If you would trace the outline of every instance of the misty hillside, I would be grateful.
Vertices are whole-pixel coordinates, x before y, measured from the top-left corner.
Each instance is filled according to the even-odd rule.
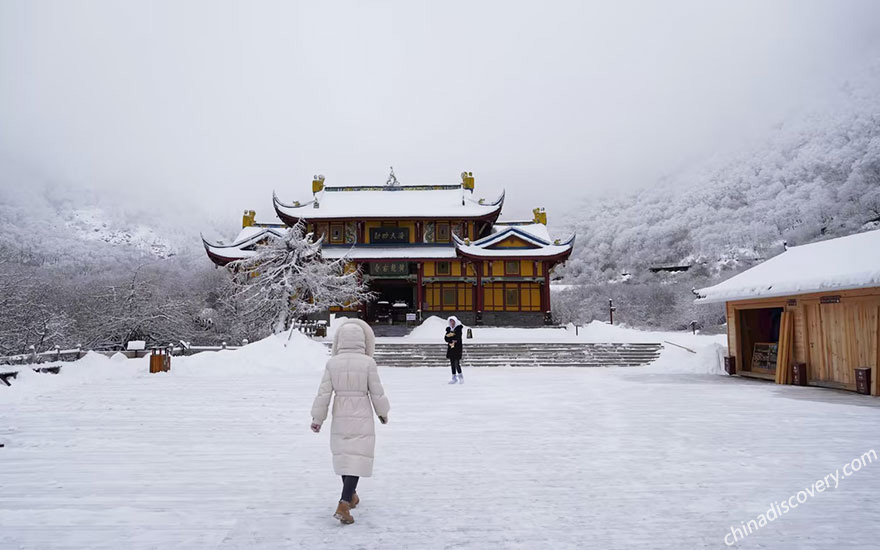
[[[21,262],[52,266],[61,269],[71,266],[101,268],[102,264],[116,262],[132,262],[139,263],[176,258],[188,261],[201,253],[198,238],[200,227],[208,224],[173,211],[182,210],[180,206],[165,201],[146,204],[126,198],[124,193],[110,194],[96,192],[48,181],[8,160],[0,158],[0,248],[14,254]]]
[[[682,265],[704,265],[714,276],[781,252],[783,241],[796,245],[861,231],[880,221],[880,86],[849,92],[845,107],[834,112],[813,113],[779,126],[773,136],[760,146],[726,161],[700,167],[638,192],[584,202],[571,217],[577,220],[571,227],[578,233],[577,247],[564,272],[567,283],[612,281],[624,273],[638,274],[653,266]]]
[[[567,227],[578,234],[572,258],[558,273],[565,283],[587,286],[564,295],[566,315],[573,319],[606,316],[606,298],[616,298],[625,312],[622,316],[635,323],[682,325],[695,318],[708,325],[721,320],[717,308],[693,308],[689,288],[709,285],[783,251],[783,243],[797,245],[880,227],[880,78],[876,72],[858,85],[848,85],[833,108],[817,108],[779,125],[764,143],[726,159],[714,159],[638,192],[608,196],[583,203],[568,218],[578,220]],[[688,273],[651,273],[650,267],[690,265]]]

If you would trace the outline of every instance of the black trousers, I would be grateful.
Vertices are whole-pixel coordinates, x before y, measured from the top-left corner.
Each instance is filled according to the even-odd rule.
[[[343,488],[341,498],[341,500],[345,501],[350,503],[355,492],[359,480],[359,476],[342,475],[343,484]]]
[[[453,376],[457,374],[461,374],[461,370],[460,359],[450,358],[452,374]]]

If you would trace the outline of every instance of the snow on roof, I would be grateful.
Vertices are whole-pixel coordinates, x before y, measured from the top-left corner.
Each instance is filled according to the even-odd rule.
[[[322,249],[322,256],[327,259],[336,259],[344,257],[355,260],[380,259],[453,259],[457,257],[455,247],[450,245],[446,246],[428,246],[424,245],[402,246],[378,246],[374,245],[358,246],[329,246],[325,245]]]
[[[544,224],[530,224],[526,226],[514,225],[509,226],[497,225],[493,227],[493,233],[482,239],[472,242],[467,242],[455,236],[456,247],[463,255],[486,258],[537,257],[545,258],[567,256],[572,250],[574,239],[574,234],[564,242],[552,242]],[[511,236],[516,236],[531,244],[535,248],[489,248]]]
[[[242,228],[237,237],[233,240],[233,244],[238,243],[242,243],[257,236],[262,237],[267,231],[277,235],[281,235],[286,231],[286,227],[281,224],[264,224],[262,225],[255,225]]]
[[[503,202],[504,194],[494,201],[486,201],[482,204],[459,186],[404,186],[392,188],[382,186],[347,188],[328,188],[318,193],[314,200],[299,204],[285,204],[274,198],[276,211],[281,218],[305,218],[310,220],[352,218],[465,218],[484,217],[499,213]]]
[[[763,297],[777,297],[798,294],[873,287],[880,287],[880,229],[867,232],[790,248],[781,254],[714,286],[698,290],[698,303],[711,303]]]
[[[537,239],[546,243],[551,243],[553,240],[550,235],[546,225],[529,221],[530,222],[497,222],[493,226],[491,230],[493,234],[504,232],[509,228],[515,228]]]

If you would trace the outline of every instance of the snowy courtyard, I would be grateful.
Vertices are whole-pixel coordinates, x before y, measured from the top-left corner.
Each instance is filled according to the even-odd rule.
[[[519,548],[674,549],[723,548],[731,527],[738,527],[872,449],[880,449],[880,402],[873,398],[821,389],[777,385],[717,375],[674,372],[662,366],[689,353],[669,348],[657,365],[640,368],[465,368],[466,385],[449,386],[446,368],[379,368],[392,407],[388,426],[377,425],[375,476],[361,481],[354,525],[344,526],[332,518],[341,485],[331,468],[327,429],[316,435],[309,431],[309,410],[322,373],[324,346],[297,336],[287,349],[274,337],[239,350],[174,359],[171,373],[147,375],[145,361],[88,357],[57,375],[23,373],[13,386],[0,391],[0,549],[42,549]],[[873,462],[738,542],[736,548],[809,549],[870,548],[880,537],[876,516],[880,494],[880,462]]]

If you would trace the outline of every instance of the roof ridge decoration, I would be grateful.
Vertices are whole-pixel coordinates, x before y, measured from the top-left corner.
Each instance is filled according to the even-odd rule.
[[[390,172],[385,184],[388,187],[399,187],[401,184],[396,177],[395,172],[394,174],[393,166],[390,166]]]

